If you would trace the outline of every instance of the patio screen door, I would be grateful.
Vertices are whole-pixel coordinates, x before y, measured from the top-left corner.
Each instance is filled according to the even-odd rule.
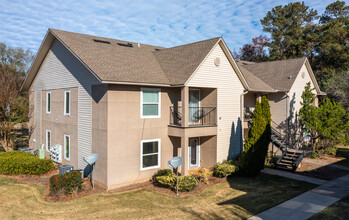
[[[189,123],[193,124],[194,123],[198,123],[200,119],[199,117],[200,113],[199,105],[200,95],[200,90],[189,90]]]
[[[196,168],[198,168],[200,163],[199,164],[200,158],[200,151],[199,138],[190,138],[189,141],[189,169]]]

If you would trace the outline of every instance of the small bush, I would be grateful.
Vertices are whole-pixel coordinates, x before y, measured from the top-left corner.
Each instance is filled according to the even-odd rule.
[[[160,176],[156,176],[154,180],[154,184],[157,186],[167,188],[172,188],[176,183],[176,176],[173,174],[169,174],[171,175]]]
[[[334,147],[328,147],[320,150],[320,154],[323,155],[335,156],[337,152],[337,148],[338,149],[335,145]]]
[[[222,162],[224,163],[219,163],[214,166],[213,176],[221,178],[226,177],[235,173],[237,169],[235,165],[227,163],[228,162]]]
[[[313,154],[309,157],[312,159],[317,159],[319,157],[318,154],[317,154],[314,152],[311,153]]]
[[[50,178],[50,191],[52,195],[58,195],[62,193],[66,195],[73,193],[75,191],[79,192],[83,190],[82,185],[83,181],[81,177],[81,173],[77,171],[72,171],[74,172],[70,172],[63,175],[55,175]]]
[[[153,184],[160,187],[169,188],[173,190],[177,190],[176,189],[177,182],[176,175],[174,175],[170,169],[165,169],[163,170],[158,170],[153,176]],[[195,189],[198,184],[197,179],[193,176],[180,176],[178,179],[178,191],[184,192],[185,191],[190,191],[194,189]]]
[[[268,167],[275,167],[276,164],[280,156],[275,155],[273,156],[268,156],[265,161],[265,166]]]
[[[197,187],[198,183],[194,176],[180,176],[178,179],[178,191],[183,192],[187,191],[191,191],[195,189]],[[176,179],[173,188],[175,191],[176,187]]]
[[[15,175],[17,174],[40,175],[47,173],[49,171],[54,169],[54,164],[52,160],[48,159],[40,159],[30,153],[23,152],[19,151],[8,152],[0,153],[0,173],[5,174]]]
[[[154,181],[155,177],[162,176],[168,176],[172,174],[172,171],[169,169],[162,169],[158,170],[153,176],[152,178]]]
[[[209,182],[209,177],[212,176],[212,172],[207,172],[202,168],[199,169],[197,174],[191,175],[195,177],[198,183],[202,183],[202,182],[206,184],[210,183]]]

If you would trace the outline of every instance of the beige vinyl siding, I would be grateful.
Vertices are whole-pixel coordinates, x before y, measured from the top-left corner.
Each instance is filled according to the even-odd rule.
[[[41,139],[42,141],[41,128],[41,121],[42,117],[41,112],[42,92],[40,91],[35,91],[34,94],[35,94],[34,99],[35,104],[34,109],[34,134],[36,142],[35,144],[34,142],[35,149],[37,149],[41,148],[41,144],[45,142],[40,142]]]
[[[302,100],[301,96],[305,86],[306,86],[306,83],[310,82],[311,84],[311,88],[314,88],[314,85],[309,73],[307,69],[305,64],[304,63],[292,86],[289,92],[288,93],[290,105],[290,114],[292,111],[294,116],[290,115],[292,120],[294,120],[296,116],[296,113],[300,111],[301,105],[300,103]],[[305,73],[303,79],[302,75],[303,71]],[[313,93],[316,94],[316,90],[313,90]]]
[[[54,89],[64,89],[76,87],[78,88],[78,148],[79,168],[84,168],[86,164],[82,158],[92,153],[92,109],[91,86],[99,83],[98,79],[72,54],[62,45],[59,41],[55,40],[40,68],[31,89],[33,91],[38,91]],[[37,140],[43,141],[41,138]]]
[[[288,103],[288,99],[285,93],[284,92],[280,92],[278,93],[272,93],[268,94],[268,98],[270,106],[272,121],[272,127],[277,128],[281,128],[279,127],[286,129],[287,127],[287,120],[286,120],[289,114],[289,107],[287,107]]]
[[[221,161],[231,156],[239,154],[242,150],[242,139],[241,104],[240,97],[244,90],[243,86],[241,82],[221,47],[221,45],[217,44],[199,67],[187,84],[190,87],[202,87],[217,88],[217,124],[218,128],[217,133],[217,161]],[[213,63],[216,57],[220,57],[220,64],[218,67]]]

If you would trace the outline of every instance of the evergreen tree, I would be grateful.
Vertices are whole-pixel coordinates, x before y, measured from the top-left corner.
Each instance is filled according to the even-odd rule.
[[[309,129],[312,137],[313,143],[313,152],[317,149],[323,149],[334,146],[340,142],[341,138],[348,132],[349,127],[349,121],[348,123],[349,116],[341,105],[341,104],[326,98],[323,102],[319,107],[316,107],[312,104],[315,100],[315,96],[312,92],[312,90],[309,83],[306,84],[305,90],[302,94],[303,102],[301,102],[302,107],[299,112],[299,116],[302,127],[304,131]]]
[[[313,55],[313,47],[315,36],[315,29],[316,25],[312,22],[318,18],[316,10],[311,9],[302,2],[293,2],[295,3],[290,3],[284,6],[277,6],[267,13],[267,14],[261,21],[264,31],[271,34],[272,40],[268,45],[270,58],[272,60],[278,60],[308,56],[309,57]]]
[[[265,96],[263,97],[262,102],[257,101],[255,108],[253,117],[252,124],[245,142],[244,151],[241,156],[239,166],[239,171],[241,175],[250,176],[254,176],[260,173],[260,172],[264,167],[265,158],[267,154],[268,147],[270,143],[271,139],[271,128],[270,123],[271,119],[269,103]]]
[[[347,70],[349,67],[349,41],[348,43],[349,35],[349,6],[345,5],[345,2],[341,1],[336,1],[327,6],[325,11],[320,20],[320,24],[317,31],[318,39],[315,45],[315,49],[318,54],[316,61],[317,69],[323,73],[321,75],[324,80],[331,76],[326,76],[326,74],[334,75],[332,73]]]

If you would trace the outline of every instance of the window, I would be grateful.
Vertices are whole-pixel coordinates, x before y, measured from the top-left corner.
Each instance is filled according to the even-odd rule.
[[[69,117],[70,113],[70,90],[66,90],[68,91],[65,91],[64,106],[64,115],[68,115]]]
[[[141,170],[146,170],[160,167],[160,155],[161,143],[160,139],[154,139],[152,140],[142,140],[141,143]]]
[[[46,130],[46,151],[50,152],[48,151],[50,151],[51,143],[51,130]]]
[[[66,135],[65,133],[64,138],[64,148],[65,152],[64,155],[64,159],[69,161],[70,159],[70,135]]]
[[[51,113],[51,92],[47,92],[46,95],[46,113],[49,114]]]
[[[161,107],[160,109],[161,101],[160,89],[152,88],[141,88],[141,118],[160,118],[160,113]]]

